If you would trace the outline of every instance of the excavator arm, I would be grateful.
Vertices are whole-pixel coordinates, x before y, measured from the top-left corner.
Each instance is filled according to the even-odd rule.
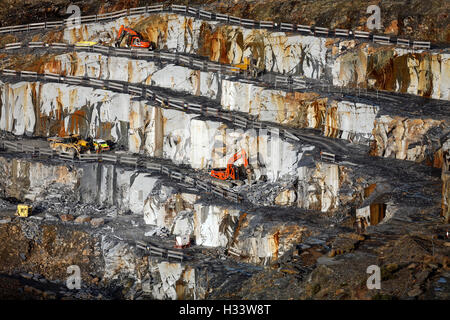
[[[247,167],[248,165],[248,158],[246,153],[245,150],[241,150],[240,152],[234,154],[228,161],[228,165],[232,165],[238,160],[242,158],[243,158],[244,166]]]
[[[128,35],[133,36],[137,36],[137,34],[134,30],[127,28],[124,27],[124,25],[121,25],[116,41],[116,47],[119,47],[124,37]],[[131,38],[127,41],[127,42],[131,42]],[[129,45],[131,44],[127,43],[127,45]]]
[[[236,161],[242,158],[246,169],[248,166],[248,158],[246,153],[245,150],[241,150],[240,152],[236,153],[228,160],[226,169],[214,169],[210,171],[211,176],[217,178],[221,180],[228,180],[226,179],[236,180],[239,178],[236,171],[234,164]]]
[[[120,44],[125,36],[127,34],[124,31],[124,27],[122,24],[121,27],[120,27],[118,35],[116,39],[115,46],[118,47],[120,46]]]

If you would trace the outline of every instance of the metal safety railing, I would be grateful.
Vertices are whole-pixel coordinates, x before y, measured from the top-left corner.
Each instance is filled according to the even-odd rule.
[[[159,14],[165,12],[172,12],[177,14],[215,21],[248,28],[257,28],[278,31],[283,31],[323,37],[335,37],[354,38],[376,42],[380,44],[390,44],[411,47],[414,49],[431,49],[431,42],[423,41],[413,41],[394,37],[377,35],[369,32],[359,31],[353,31],[345,29],[331,29],[315,26],[310,26],[284,22],[278,23],[271,21],[258,21],[231,16],[219,13],[214,13],[196,8],[182,5],[168,4],[161,4],[159,5],[147,6],[125,9],[118,11],[109,13],[69,18],[62,20],[4,27],[0,28],[0,34],[7,33],[24,32],[43,29],[49,29],[61,27],[72,27],[76,23],[86,24],[111,21],[116,19],[138,15],[149,14]]]
[[[131,166],[140,170],[156,171],[181,184],[186,184],[200,191],[204,191],[209,192],[234,202],[238,203],[244,201],[241,196],[226,186],[219,187],[207,182],[191,177],[172,167],[158,163],[132,155],[99,153],[85,154],[81,154],[77,155],[73,152],[56,151],[52,149],[39,147],[34,146],[32,141],[28,145],[26,141],[21,142],[5,140],[0,140],[0,148],[4,149],[9,152],[31,153],[38,156],[46,156],[52,158],[58,158],[65,161],[69,160],[73,163],[94,161],[97,162],[110,162],[127,166]]]

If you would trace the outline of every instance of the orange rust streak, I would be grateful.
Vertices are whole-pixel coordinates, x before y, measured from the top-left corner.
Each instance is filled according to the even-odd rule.
[[[279,245],[279,239],[280,231],[278,231],[273,235],[274,249],[273,256],[275,260],[278,259]]]
[[[239,234],[241,226],[242,226],[243,222],[245,219],[247,215],[247,213],[244,213],[240,215],[235,231],[233,237],[233,239],[230,245],[231,247],[234,244]]]
[[[364,189],[364,197],[366,197],[370,196],[370,194],[374,191],[376,187],[376,183],[369,185],[368,187]]]

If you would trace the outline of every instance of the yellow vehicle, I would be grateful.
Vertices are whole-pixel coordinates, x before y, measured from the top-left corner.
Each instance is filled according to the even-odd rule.
[[[248,69],[250,63],[250,59],[248,57],[244,57],[244,62],[239,64],[234,64],[233,67],[236,67],[231,69],[233,71],[238,71],[242,70],[244,71]]]
[[[97,153],[99,153],[105,151],[109,151],[110,149],[110,147],[106,141],[102,139],[94,139],[93,142],[94,148]]]
[[[27,217],[31,214],[32,208],[32,206],[30,206],[23,204],[19,204],[17,207],[16,214],[17,216],[22,217]]]
[[[79,135],[72,135],[68,136],[62,137],[57,137],[47,138],[50,143],[50,147],[55,150],[58,151],[66,152],[70,153],[74,155],[79,155],[84,152],[90,151],[91,147],[89,142],[85,140],[81,139]]]
[[[98,43],[99,42],[93,41],[80,41],[75,43],[75,46],[85,47],[89,47],[94,45]]]
[[[247,57],[244,57],[243,59],[243,63],[235,64],[233,66],[232,71],[242,72],[243,71],[249,72],[253,77],[256,77],[260,72],[257,67],[256,65],[256,61],[255,59],[251,59]]]
[[[237,71],[244,70],[244,71],[248,69],[250,64],[250,59],[248,57],[244,57],[244,62],[239,64],[234,64],[233,67],[237,67],[232,69],[233,71]]]
[[[56,137],[48,138],[49,143],[50,141],[50,146],[53,150],[71,153],[73,155],[78,156],[83,153],[89,153],[94,152],[98,153],[110,150],[110,145],[105,140],[101,139],[93,139],[88,138],[87,140],[81,139],[79,135],[69,135],[71,136],[60,137]]]

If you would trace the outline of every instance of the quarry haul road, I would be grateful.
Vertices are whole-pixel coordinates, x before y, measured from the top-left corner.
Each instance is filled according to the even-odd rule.
[[[39,74],[31,72],[20,72],[13,70],[3,70],[1,75],[17,82],[21,80],[60,83],[65,83],[70,85],[85,86],[109,90],[132,95],[141,100],[146,101],[149,105],[176,110],[189,113],[190,112],[209,118],[214,118],[227,123],[231,123],[235,126],[240,128],[247,129],[251,128],[258,129],[267,129],[271,135],[274,129],[279,137],[297,143],[300,139],[309,143],[317,147],[321,150],[327,151],[342,156],[348,156],[351,143],[341,139],[331,138],[316,134],[317,130],[305,129],[297,129],[283,125],[267,121],[258,121],[248,114],[234,111],[223,110],[220,105],[204,97],[200,97],[189,95],[158,87],[150,86],[139,84],[132,84],[123,81],[105,80],[98,80],[94,78],[86,78],[65,76],[50,74]],[[450,104],[446,103],[442,103],[444,107],[442,111],[448,116],[450,116]],[[431,101],[434,107],[436,101]],[[438,115],[441,120],[443,115]]]
[[[191,96],[156,87],[139,84],[133,85],[123,81],[99,80],[92,78],[70,77],[51,74],[41,74],[26,72],[19,72],[11,70],[3,70],[1,74],[14,82],[27,81],[51,82],[56,83],[64,83],[72,85],[91,87],[109,90],[136,96],[140,100],[146,101],[149,105],[176,110],[184,112],[190,112],[211,118],[215,118],[227,123],[231,122],[234,126],[246,129],[268,129],[270,134],[275,130],[277,135],[282,139],[287,139],[298,143],[299,139],[294,133],[302,132],[302,129],[296,129],[271,122],[265,121],[263,122],[255,120],[251,116],[246,113],[224,110],[219,105],[212,102],[203,97],[199,97]],[[323,139],[314,135],[310,134],[311,130],[303,130],[302,136],[314,144],[318,145],[330,152],[341,152],[347,149],[342,142],[340,145],[333,141],[330,146],[325,142],[333,140],[332,138]]]
[[[235,192],[217,185],[205,174],[199,178],[192,174],[192,170],[186,168],[182,168],[164,159],[158,159],[158,161],[151,161],[150,158],[137,157],[126,154],[124,158],[122,154],[115,154],[107,153],[87,155],[87,159],[80,159],[70,158],[66,155],[57,154],[48,148],[42,148],[36,147],[37,142],[42,145],[47,141],[34,139],[32,140],[21,140],[20,144],[15,140],[0,140],[0,144],[4,149],[7,155],[18,156],[11,152],[19,153],[19,157],[25,154],[31,155],[32,159],[38,161],[49,161],[57,163],[61,160],[65,162],[69,161],[75,165],[83,163],[95,162],[100,161],[133,168],[137,171],[143,172],[154,173],[155,171],[167,176],[183,188],[194,188],[198,193],[207,192],[223,198],[227,200],[231,203],[242,202],[242,197]],[[16,150],[18,146],[21,150]],[[110,159],[115,156],[115,159]]]
[[[33,53],[41,55],[45,52],[60,52],[64,53],[77,52],[83,52],[98,53],[104,56],[113,57],[122,57],[137,60],[153,61],[162,65],[163,61],[176,65],[217,74],[223,79],[244,83],[253,82],[257,85],[265,88],[281,90],[285,92],[303,92],[311,90],[338,101],[343,100],[354,102],[364,102],[380,106],[381,112],[386,112],[390,114],[409,115],[413,116],[424,115],[437,117],[442,116],[450,118],[447,112],[450,111],[448,100],[434,99],[411,94],[360,88],[335,86],[329,83],[322,82],[322,80],[310,79],[298,76],[285,75],[280,73],[267,72],[260,76],[254,75],[248,72],[242,73],[235,70],[239,69],[230,65],[211,61],[204,57],[177,52],[159,51],[147,52],[134,49],[128,49],[97,45],[89,48],[59,43],[37,43],[29,42],[24,44],[20,43],[10,49],[1,49],[0,53],[8,53],[21,50],[27,54]],[[6,69],[5,62],[2,69]],[[420,113],[417,112],[420,107]]]
[[[59,158],[55,152],[50,157],[47,149],[44,155],[39,157],[40,151],[49,147],[40,148],[36,146],[46,146],[47,142],[43,139],[30,139],[12,140],[2,140],[0,146],[6,147],[5,153],[13,158],[17,157],[30,156],[32,160],[53,162],[59,164],[62,159],[66,164],[68,160],[74,165],[81,165],[85,163],[100,161],[130,168],[140,172],[156,173],[167,177],[180,187],[189,189],[193,187],[196,192],[204,195],[207,199],[220,197],[230,204],[249,211],[259,211],[269,206],[258,206],[247,198],[247,184],[237,190],[216,184],[205,170],[194,170],[187,166],[180,166],[167,159],[158,159],[147,157],[141,155],[137,156],[127,153],[116,154],[118,158],[111,160],[112,153],[88,155],[88,159],[74,159],[70,160],[66,157]],[[388,182],[391,186],[389,197],[399,203],[407,201],[403,196],[405,191],[409,194],[416,194],[429,193],[422,188],[434,189],[436,185],[440,183],[440,170],[410,161],[370,156],[362,147],[349,146],[343,141],[334,141],[333,145],[348,152],[337,153],[337,160],[333,163],[340,166],[353,168],[354,174],[369,177],[378,183]],[[331,139],[319,136],[314,139],[308,139],[318,144],[323,144],[322,140],[326,141]],[[314,156],[314,161],[328,163],[320,159],[317,149]],[[431,192],[429,199],[419,199],[418,202],[432,203]],[[109,158],[101,161],[104,156]],[[304,209],[297,208],[301,213]]]
[[[341,29],[337,28],[333,30],[328,28],[296,24],[283,22],[277,23],[273,21],[260,21],[236,17],[207,11],[200,8],[166,3],[158,5],[129,8],[114,12],[69,18],[58,21],[48,21],[30,24],[14,26],[9,26],[0,28],[0,33],[6,33],[29,32],[32,30],[51,29],[62,27],[73,27],[74,23],[86,24],[91,23],[98,23],[110,21],[123,17],[144,16],[149,16],[153,14],[171,13],[187,17],[197,18],[204,21],[214,21],[231,26],[237,26],[250,29],[261,29],[276,32],[283,32],[317,37],[332,38],[353,39],[366,42],[373,42],[382,45],[395,45],[408,48],[427,50],[435,48],[440,48],[441,44],[433,44],[427,41],[417,41],[382,35],[356,30]]]

